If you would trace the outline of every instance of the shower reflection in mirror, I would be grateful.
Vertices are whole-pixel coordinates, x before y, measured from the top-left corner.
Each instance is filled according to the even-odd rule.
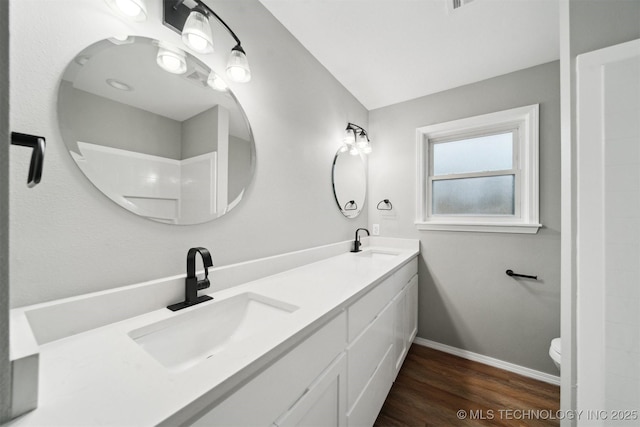
[[[68,65],[60,84],[58,100],[58,117],[62,136],[74,161],[87,178],[102,192],[114,202],[139,216],[169,224],[194,224],[208,221],[225,214],[239,203],[252,179],[255,166],[255,149],[252,132],[243,110],[224,80],[196,57],[174,46],[148,38],[131,36],[123,40],[115,39],[104,40],[87,47]]]

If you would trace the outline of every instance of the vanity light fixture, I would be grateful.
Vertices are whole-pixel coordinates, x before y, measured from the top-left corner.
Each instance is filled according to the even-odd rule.
[[[146,20],[147,16],[147,11],[146,4],[145,0],[105,0],[108,5],[117,13],[129,19],[140,22]]]
[[[237,82],[248,82],[251,78],[251,73],[245,53],[240,40],[233,31],[214,11],[201,0],[191,0],[191,4],[195,2],[195,6],[191,8],[184,4],[186,0],[163,0],[163,23],[182,35],[183,42],[193,50],[200,53],[208,53],[213,52],[213,43],[209,18],[214,17],[225,28],[237,44],[232,48],[226,69],[226,73],[231,80]]]
[[[156,59],[157,59],[157,64],[166,71],[175,74],[184,74],[187,69],[186,56],[180,49],[169,47],[165,45],[160,45],[158,51]]]
[[[338,151],[343,152],[349,151],[350,155],[357,155],[361,153],[368,154],[372,151],[371,145],[366,130],[355,124],[349,122],[345,130],[345,135],[343,139],[343,144]]]

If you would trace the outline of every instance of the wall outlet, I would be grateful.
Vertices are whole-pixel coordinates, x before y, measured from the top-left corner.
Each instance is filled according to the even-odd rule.
[[[378,236],[380,232],[380,225],[378,224],[373,224],[372,229],[372,233],[374,236]]]

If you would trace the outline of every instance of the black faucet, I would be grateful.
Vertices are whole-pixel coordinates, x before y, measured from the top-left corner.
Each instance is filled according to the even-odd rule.
[[[362,230],[366,232],[369,237],[370,235],[369,231],[365,228],[358,228],[355,233],[355,238],[353,248],[350,252],[359,252],[361,251],[360,247],[361,245],[360,238],[358,234],[359,231]]]
[[[207,289],[210,285],[208,278],[208,268],[213,266],[212,258],[208,250],[202,247],[190,248],[187,257],[187,276],[185,280],[185,301],[167,306],[168,309],[175,311],[188,307],[213,299],[213,298],[207,295],[198,296],[198,290]],[[199,281],[195,273],[196,253],[200,253],[202,258],[205,271],[205,278]]]

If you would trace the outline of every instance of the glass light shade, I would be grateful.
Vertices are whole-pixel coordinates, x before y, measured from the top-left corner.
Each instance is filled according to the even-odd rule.
[[[214,72],[212,71],[209,75],[207,80],[207,84],[212,88],[215,90],[222,92],[226,92],[228,90],[228,86],[226,82],[219,76]]]
[[[184,74],[187,69],[186,59],[184,53],[177,50],[170,49],[163,47],[159,47],[157,55],[157,64],[166,71],[170,73],[177,74]]]
[[[365,154],[370,154],[372,152],[372,148],[370,144],[369,143],[360,150]]]
[[[343,141],[343,142],[348,145],[352,145],[354,144],[356,139],[354,131],[350,128],[349,128],[345,130]]]
[[[349,154],[354,156],[359,154],[360,152],[360,150],[354,145],[353,144],[349,150]]]
[[[189,15],[182,31],[182,40],[190,48],[199,53],[209,53],[213,52],[213,40],[211,28],[208,18],[200,11],[194,8]]]
[[[343,153],[348,151],[349,149],[349,148],[346,144],[342,144],[340,148],[339,149],[339,153]]]
[[[237,46],[232,49],[226,69],[226,72],[229,78],[233,81],[241,83],[248,82],[251,78],[251,73],[247,59],[245,54],[241,47]]]
[[[356,140],[356,144],[358,148],[362,149],[368,144],[368,140],[364,132],[360,132],[357,137]]]
[[[146,4],[145,0],[106,0],[106,2],[113,10],[119,14],[128,18],[134,21],[145,21],[147,16],[147,11]]]

